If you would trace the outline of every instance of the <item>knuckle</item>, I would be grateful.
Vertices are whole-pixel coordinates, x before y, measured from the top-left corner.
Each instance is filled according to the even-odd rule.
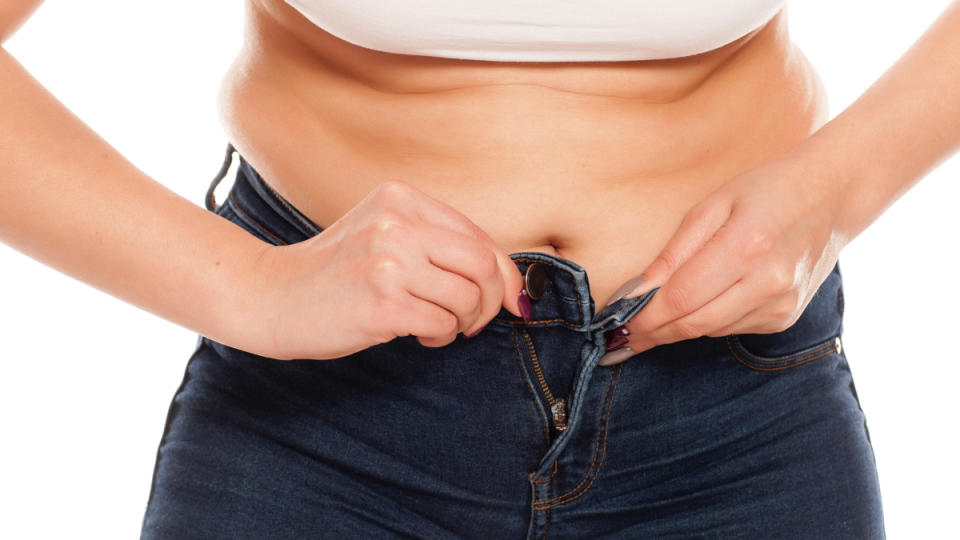
[[[770,252],[774,245],[774,234],[766,228],[762,227],[753,227],[744,232],[742,238],[742,251],[745,256],[750,258],[759,256]]]
[[[394,179],[390,179],[380,183],[377,187],[377,194],[389,200],[394,200],[406,197],[412,192],[413,188],[408,184],[402,181]]]
[[[679,266],[680,262],[679,257],[670,250],[665,250],[657,255],[652,265],[661,266],[668,274],[672,274]]]
[[[390,236],[392,239],[402,237],[403,234],[406,233],[408,228],[403,218],[399,214],[392,210],[388,210],[375,221],[375,230],[379,236]]]
[[[794,274],[792,270],[780,265],[771,265],[768,271],[765,279],[767,292],[771,294],[782,294],[786,293],[792,289],[794,285]]]
[[[674,334],[683,339],[694,339],[704,335],[702,330],[694,323],[681,319],[674,322]]]
[[[666,306],[671,312],[680,313],[686,313],[689,302],[689,295],[683,286],[673,286],[662,296]]]
[[[384,290],[392,290],[395,286],[403,272],[403,264],[399,259],[389,254],[381,253],[373,256],[368,268],[368,279],[375,284],[382,285]]]
[[[682,220],[688,223],[701,221],[709,218],[714,213],[714,206],[699,203],[690,208],[690,209]]]

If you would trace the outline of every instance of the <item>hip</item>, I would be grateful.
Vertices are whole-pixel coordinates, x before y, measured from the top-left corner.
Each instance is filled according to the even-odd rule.
[[[705,337],[661,346],[640,353],[617,366],[598,366],[608,332],[641,310],[657,290],[595,310],[586,271],[569,259],[535,252],[511,253],[521,273],[540,272],[544,289],[533,302],[530,322],[503,310],[479,336],[430,349],[408,335],[336,360],[278,360],[256,356],[202,337],[175,398],[161,444],[144,525],[144,537],[343,537],[571,537],[761,537],[774,531],[783,538],[882,538],[883,528],[874,456],[844,350],[840,346],[844,294],[838,265],[795,325],[776,334]],[[234,186],[216,213],[268,242],[287,245],[319,233],[321,228],[281,197],[247,163],[241,163]]]

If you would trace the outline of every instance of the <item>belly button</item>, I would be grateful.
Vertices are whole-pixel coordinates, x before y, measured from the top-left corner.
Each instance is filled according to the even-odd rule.
[[[554,238],[549,238],[547,242],[546,246],[555,251],[559,255],[561,247],[562,242]]]

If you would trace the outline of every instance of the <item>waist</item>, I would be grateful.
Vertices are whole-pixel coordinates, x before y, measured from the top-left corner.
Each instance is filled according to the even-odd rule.
[[[559,65],[544,69],[545,77],[534,76],[539,68],[493,65],[476,66],[470,78],[445,77],[449,66],[432,71],[440,81],[428,92],[410,82],[405,88],[385,88],[383,82],[345,74],[344,61],[291,52],[271,56],[269,51],[242,55],[224,80],[221,103],[228,135],[236,147],[276,190],[322,228],[328,227],[384,180],[400,179],[457,209],[485,230],[506,252],[541,251],[573,260],[588,270],[598,300],[651,261],[691,206],[732,176],[776,157],[802,140],[826,120],[825,97],[818,78],[801,53],[780,34],[761,31],[752,41],[710,68],[711,74],[673,91],[644,90],[629,76],[620,87],[611,73],[632,73],[627,65],[611,66],[603,75]],[[611,249],[624,252],[618,262],[609,262]],[[411,80],[422,81],[424,70],[411,70]],[[784,25],[779,15],[769,24]],[[346,54],[366,54],[349,47]],[[481,77],[493,69],[500,76]],[[646,63],[638,72],[656,68]]]

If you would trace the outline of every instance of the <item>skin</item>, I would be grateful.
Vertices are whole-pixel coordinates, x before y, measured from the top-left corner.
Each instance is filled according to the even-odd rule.
[[[836,262],[840,250],[878,218],[884,210],[960,147],[960,28],[960,2],[953,2],[908,51],[848,108],[784,157],[735,177],[694,207],[660,254],[644,271],[645,281],[628,298],[660,287],[646,307],[626,325],[631,332],[627,346],[635,352],[693,337],[782,331],[795,323]],[[627,359],[621,354],[610,353],[602,365],[611,365]]]
[[[902,60],[848,110],[828,124],[823,85],[788,37],[784,11],[763,27],[719,49],[681,59],[609,63],[519,64],[416,57],[368,50],[326,34],[280,0],[248,0],[245,44],[222,82],[221,117],[232,142],[275,189],[326,230],[295,246],[270,246],[170,191],[137,169],[61,105],[4,50],[0,50],[0,116],[0,167],[0,239],[34,258],[153,313],[228,345],[275,358],[334,358],[402,335],[415,334],[424,345],[440,346],[483,326],[503,307],[516,314],[521,277],[507,254],[528,249],[564,256],[586,268],[598,310],[621,283],[643,271],[659,292],[629,324],[632,350],[717,332],[775,331],[799,313],[829,271],[840,249],[958,144],[956,90],[957,8],[955,3]],[[0,37],[7,39],[40,2],[7,0],[0,10]]]

